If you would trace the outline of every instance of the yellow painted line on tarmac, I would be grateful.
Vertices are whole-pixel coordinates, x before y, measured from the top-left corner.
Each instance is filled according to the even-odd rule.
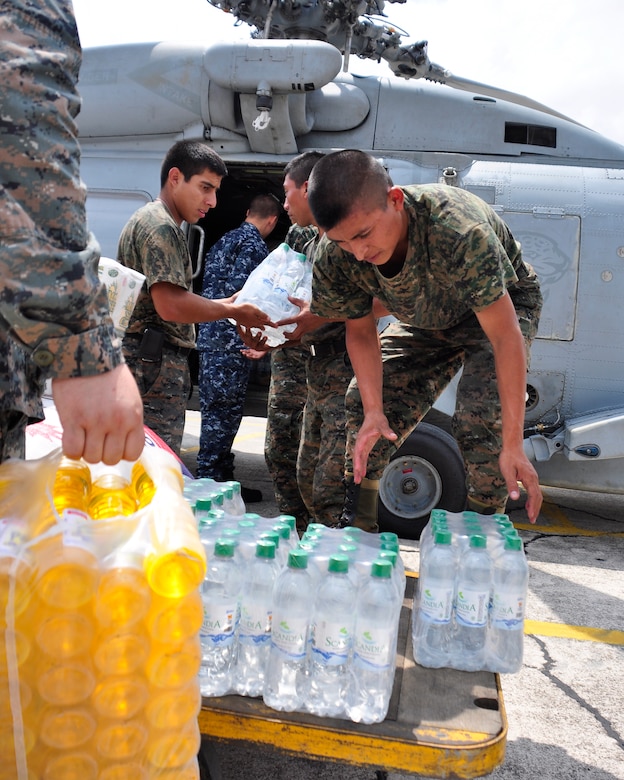
[[[516,529],[527,531],[535,531],[546,534],[561,535],[575,535],[583,537],[591,537],[612,536],[619,537],[624,536],[624,532],[589,530],[581,528],[574,524],[569,518],[563,508],[549,502],[545,502],[542,509],[542,513],[541,517],[536,524],[522,523],[513,522]]]
[[[539,523],[534,525],[514,522],[514,527],[519,530],[538,532],[544,534],[561,535],[585,537],[601,537],[605,536],[620,537],[624,537],[624,532],[588,530],[569,525],[551,526],[540,525]]]
[[[535,635],[590,641],[619,646],[624,646],[624,631],[603,629],[581,626],[575,626],[541,621],[525,620],[524,629],[524,633],[528,635]]]

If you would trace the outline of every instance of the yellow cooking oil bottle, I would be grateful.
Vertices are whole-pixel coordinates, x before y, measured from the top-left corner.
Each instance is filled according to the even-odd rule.
[[[93,480],[89,496],[88,509],[89,516],[95,521],[120,516],[129,516],[135,513],[137,509],[137,497],[131,481],[129,470],[129,464],[124,463],[113,467],[102,466],[94,469]]]
[[[98,575],[98,562],[96,557],[91,523],[87,510],[91,479],[89,467],[86,463],[62,457],[52,488],[52,500],[58,519],[56,526],[45,533],[35,547],[37,558],[37,577],[35,585],[36,593],[42,602],[55,610],[76,609],[86,604],[94,596]]]
[[[194,516],[190,507],[182,497],[183,481],[181,473],[176,464],[172,464],[171,457],[162,450],[154,451],[149,453],[153,461],[152,477],[158,489],[157,507],[153,502],[144,510],[150,513],[151,544],[145,560],[145,571],[150,586],[155,593],[168,598],[180,598],[196,590],[203,581],[206,569],[205,552],[198,535]]]
[[[150,503],[156,491],[156,487],[152,479],[146,470],[142,462],[138,459],[132,467],[131,477],[131,481],[136,497],[138,509],[142,509]]]

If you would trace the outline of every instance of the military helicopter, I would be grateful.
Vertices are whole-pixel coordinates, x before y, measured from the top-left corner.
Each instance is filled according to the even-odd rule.
[[[163,154],[176,139],[205,138],[225,160],[230,174],[224,182],[218,206],[188,232],[200,276],[204,248],[242,221],[249,197],[259,190],[282,195],[283,165],[298,152],[314,149],[361,148],[380,158],[397,185],[440,181],[470,190],[488,202],[509,225],[541,279],[545,302],[527,383],[525,447],[545,485],[624,494],[624,320],[618,311],[624,296],[624,147],[524,96],[455,76],[429,60],[427,41],[403,44],[401,31],[383,21],[384,1],[350,0],[208,0],[211,5],[252,26],[249,39],[199,44],[165,42],[85,49],[80,84],[83,103],[79,124],[89,220],[105,254],[114,258],[119,234],[131,212],[158,194],[158,173]],[[453,384],[389,462],[380,485],[380,523],[406,537],[417,537],[432,508],[462,509],[465,496],[463,463],[447,425],[455,407]],[[350,56],[386,62],[390,70],[360,77],[349,72]],[[273,235],[280,241],[288,227],[284,222]]]

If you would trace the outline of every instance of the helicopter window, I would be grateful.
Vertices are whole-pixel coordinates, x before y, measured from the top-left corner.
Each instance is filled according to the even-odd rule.
[[[552,127],[521,123],[505,122],[505,142],[519,144],[533,145],[545,147],[556,148],[557,142],[557,133],[556,128]]]

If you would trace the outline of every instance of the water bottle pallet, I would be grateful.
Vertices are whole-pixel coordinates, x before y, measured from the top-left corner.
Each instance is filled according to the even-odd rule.
[[[435,509],[421,537],[421,547],[418,594],[414,604],[413,629],[413,648],[415,660],[422,666],[470,671],[488,671],[496,673],[516,673],[522,668],[524,634],[523,630],[529,571],[521,540],[507,515],[484,516],[473,512],[453,513]]]
[[[434,777],[458,776],[465,778],[480,777],[493,771],[504,759],[507,723],[498,675],[487,672],[466,673],[450,669],[428,669],[415,664],[411,644],[411,618],[415,578],[409,575],[399,625],[398,648],[394,686],[387,717],[381,724],[364,725],[345,720],[319,717],[302,713],[278,712],[265,706],[262,700],[233,695],[203,700],[199,720],[201,734],[208,739],[241,740],[254,744],[271,746],[280,751],[355,765]]]

